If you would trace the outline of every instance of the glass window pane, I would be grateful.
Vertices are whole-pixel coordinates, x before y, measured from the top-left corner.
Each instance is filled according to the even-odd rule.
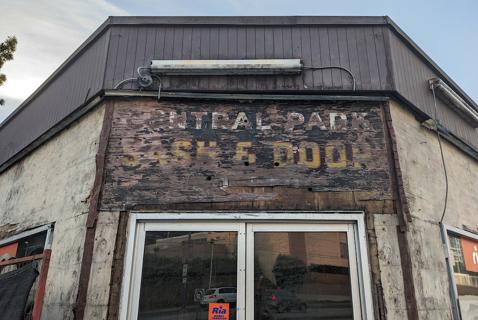
[[[257,232],[254,237],[255,301],[254,311],[256,320],[263,319],[352,319],[353,315],[349,265],[346,233],[340,232]]]
[[[478,315],[477,311],[478,309],[478,241],[450,234],[449,233],[450,251],[450,260],[453,268],[461,314],[463,319],[471,319]]]
[[[237,275],[237,232],[176,232],[156,231],[146,233],[139,306],[138,319],[192,320],[208,319],[208,303],[229,303],[231,319],[235,319],[235,314]],[[224,288],[229,289],[224,292]]]

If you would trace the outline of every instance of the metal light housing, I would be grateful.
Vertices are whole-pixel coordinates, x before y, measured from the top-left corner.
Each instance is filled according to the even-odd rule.
[[[438,96],[445,102],[449,105],[474,127],[478,127],[478,112],[463,99],[444,82],[440,79],[436,78],[429,79],[430,88],[435,91]]]
[[[163,75],[262,75],[285,74],[299,74],[302,70],[303,66],[300,59],[242,59],[240,60],[152,60],[150,68],[152,73]]]

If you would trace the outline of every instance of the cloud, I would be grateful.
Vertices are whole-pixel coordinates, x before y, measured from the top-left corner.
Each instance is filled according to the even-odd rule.
[[[41,85],[41,83],[77,48],[109,15],[128,15],[128,12],[104,0],[67,0],[59,1],[37,0],[33,1],[23,0],[2,2],[2,17],[0,21],[0,42],[10,35],[15,35],[18,40],[17,50],[12,61],[6,63],[0,72],[7,74],[7,81],[0,89],[0,96],[6,100],[6,105],[0,107],[0,123],[6,116],[6,110],[12,110],[16,107]]]

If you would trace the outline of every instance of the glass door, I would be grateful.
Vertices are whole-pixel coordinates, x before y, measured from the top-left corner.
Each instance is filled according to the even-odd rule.
[[[247,290],[246,297],[247,319],[261,320],[278,319],[318,319],[360,319],[361,317],[353,232],[353,225],[341,225],[278,223],[254,223],[247,226]]]
[[[166,221],[137,223],[129,291],[130,303],[126,319],[193,320],[211,319],[211,311],[214,306],[229,308],[228,317],[219,319],[243,320],[296,319],[362,319],[358,271],[353,223],[327,224],[316,222],[276,222],[272,221],[208,222],[202,221],[195,222]]]
[[[180,223],[163,222],[157,223],[138,224],[137,233],[138,237],[133,274],[132,295],[139,298],[134,299],[128,319],[193,320],[209,320],[210,304],[228,305],[229,320],[244,319],[243,313],[244,309],[244,260],[245,256],[244,249],[244,224],[234,223]]]

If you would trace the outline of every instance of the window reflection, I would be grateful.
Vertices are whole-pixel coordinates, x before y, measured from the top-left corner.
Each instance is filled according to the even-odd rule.
[[[235,319],[236,290],[237,280],[237,232],[160,232],[146,232],[138,318],[139,319],[196,320],[208,319],[208,304],[216,302],[230,304],[231,319]]]
[[[353,317],[348,254],[346,233],[334,232],[260,232],[255,234],[255,319],[352,319]]]
[[[455,281],[457,289],[460,311],[463,319],[473,319],[478,316],[478,241],[473,241],[473,240],[449,234],[451,264],[453,268]]]

